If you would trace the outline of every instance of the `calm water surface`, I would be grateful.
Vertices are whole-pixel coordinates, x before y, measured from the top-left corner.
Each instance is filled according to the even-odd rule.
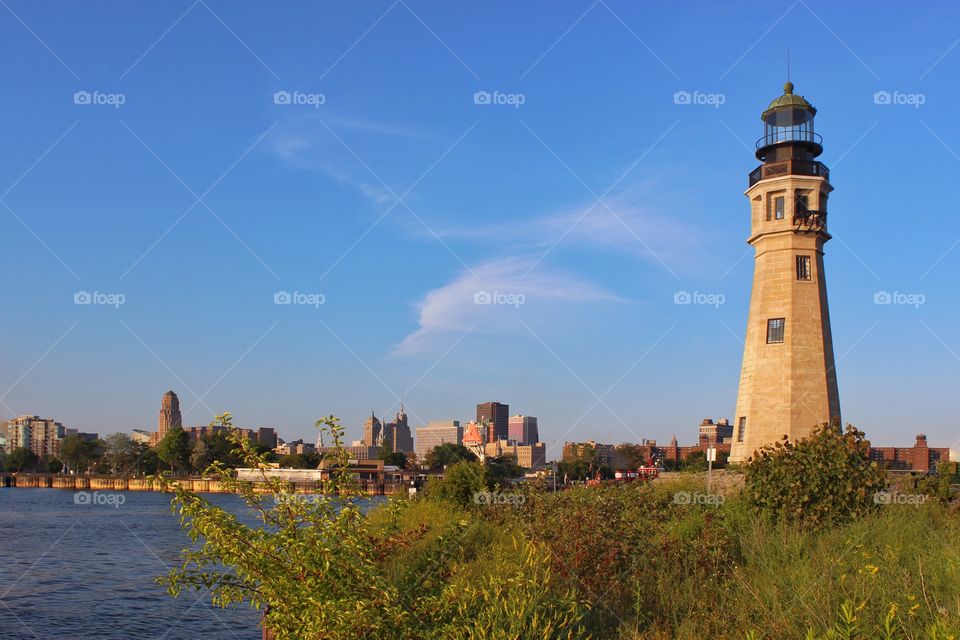
[[[153,579],[178,563],[178,552],[190,542],[169,509],[170,495],[150,492],[124,492],[110,495],[123,495],[123,505],[75,505],[73,491],[50,489],[0,489],[0,636],[3,640],[76,639],[119,640],[137,639],[176,640],[218,639],[257,640],[262,636],[258,625],[259,613],[248,608],[222,609],[210,605],[208,595],[186,592],[173,600]],[[205,496],[212,502],[239,515],[252,525],[256,522],[236,495],[213,494]]]

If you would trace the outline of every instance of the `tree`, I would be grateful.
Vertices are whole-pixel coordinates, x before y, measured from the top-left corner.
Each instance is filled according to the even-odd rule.
[[[326,458],[331,464],[331,477],[322,481],[320,491],[336,500],[302,500],[288,483],[267,475],[265,458],[238,432],[230,433],[243,465],[261,471],[258,483],[237,479],[226,466],[215,462],[211,468],[225,488],[236,492],[258,516],[251,527],[231,512],[213,504],[166,476],[157,479],[161,486],[174,494],[172,505],[195,544],[185,550],[169,574],[158,579],[174,597],[186,589],[209,594],[214,603],[223,607],[242,603],[264,611],[262,626],[277,640],[442,640],[476,638],[536,638],[540,640],[568,640],[587,636],[583,623],[587,605],[549,569],[547,553],[519,535],[506,543],[512,547],[493,571],[478,573],[464,567],[461,554],[464,542],[477,534],[476,524],[457,516],[437,531],[422,522],[404,522],[403,510],[411,508],[413,501],[396,501],[387,506],[387,523],[364,516],[369,501],[360,491],[341,443],[343,430],[333,416],[317,421],[319,427],[330,430],[337,454]],[[414,553],[407,566],[395,563],[401,553]],[[483,474],[483,466],[473,463],[474,473]]]
[[[407,457],[405,453],[391,450],[393,449],[387,442],[381,449],[378,458],[384,461],[385,465],[391,465],[403,468],[407,465]]]
[[[190,465],[195,472],[202,473],[207,467],[211,461],[209,453],[209,448],[204,439],[197,439],[194,443],[190,455]]]
[[[145,443],[141,442],[136,442],[136,456],[133,467],[136,474],[140,474],[153,475],[157,472],[160,462],[159,458],[155,450]]]
[[[231,468],[242,466],[242,462],[234,452],[234,446],[229,438],[228,432],[223,429],[223,425],[213,423],[215,427],[221,427],[203,438],[208,450],[208,456],[211,461],[218,461]]]
[[[111,473],[118,474],[127,474],[133,471],[139,452],[137,445],[130,436],[124,433],[114,433],[109,435],[103,440],[104,446],[104,452],[103,457]]]
[[[49,473],[60,473],[64,466],[61,460],[55,458],[51,458],[45,461],[46,471]]]
[[[645,448],[637,444],[624,443],[616,446],[616,452],[623,460],[629,469],[635,469],[646,465],[647,458]]]
[[[24,470],[33,468],[38,463],[38,457],[31,449],[20,447],[12,450],[6,457],[6,465],[11,471],[20,472]]]
[[[487,475],[487,485],[491,490],[498,486],[504,486],[509,485],[510,481],[523,475],[524,471],[519,465],[514,455],[506,455],[497,457],[490,457],[486,459]]]
[[[170,471],[175,471],[176,467],[184,465],[188,459],[189,451],[189,438],[185,431],[179,426],[175,426],[167,431],[163,439],[157,444],[156,451],[159,459],[170,466]]]
[[[474,504],[476,493],[487,491],[487,467],[479,462],[459,462],[447,467],[442,479],[432,477],[427,486],[427,494],[431,500],[446,502],[459,506],[464,507]]]
[[[461,444],[449,443],[444,443],[435,447],[429,452],[426,455],[423,462],[428,468],[439,470],[447,466],[463,461],[476,461],[477,457],[468,448]]]
[[[794,442],[783,440],[764,447],[746,464],[744,494],[755,510],[772,518],[812,526],[819,526],[845,522],[878,508],[877,494],[886,488],[885,471],[868,458],[869,442],[864,439],[864,433],[849,425],[843,433],[837,421],[832,424],[825,423],[815,428],[807,437]]]
[[[280,468],[297,469],[304,469],[313,468],[304,454],[291,453],[280,457],[278,464]]]
[[[59,457],[68,468],[75,472],[83,472],[87,470],[91,463],[100,458],[102,452],[97,442],[88,441],[83,439],[77,435],[68,435],[60,443],[60,450]]]

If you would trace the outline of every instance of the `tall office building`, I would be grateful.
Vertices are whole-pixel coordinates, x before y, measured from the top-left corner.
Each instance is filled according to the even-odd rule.
[[[422,464],[428,454],[436,447],[442,444],[449,443],[460,445],[463,440],[463,429],[457,420],[436,420],[428,422],[427,426],[416,429],[415,451],[418,462]]]
[[[182,427],[182,419],[180,409],[179,400],[176,394],[171,390],[163,395],[160,413],[158,419],[158,440],[162,440],[168,430],[174,427]]]
[[[486,430],[484,434],[485,442],[493,442],[503,439],[507,439],[509,434],[509,405],[498,402],[486,402],[477,405],[476,418],[477,424],[486,425]]]
[[[509,418],[508,435],[508,439],[522,445],[531,445],[539,442],[537,417],[532,416],[516,415]]]
[[[381,438],[382,434],[382,426],[380,420],[376,417],[374,412],[371,412],[371,416],[367,420],[364,425],[364,431],[363,444],[366,446],[381,446],[382,442]]]
[[[393,451],[406,453],[414,451],[414,444],[409,425],[407,416],[401,403],[401,408],[393,422],[384,425],[385,443],[389,445]]]

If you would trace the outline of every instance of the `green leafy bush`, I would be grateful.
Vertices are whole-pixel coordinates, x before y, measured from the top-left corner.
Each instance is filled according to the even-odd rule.
[[[829,425],[825,423],[814,429],[808,437],[795,442],[783,440],[759,450],[745,468],[745,495],[758,512],[770,518],[812,526],[827,525],[847,521],[877,509],[875,495],[886,487],[885,472],[867,457],[869,444],[864,438],[864,433],[850,426],[842,433],[838,424]]]

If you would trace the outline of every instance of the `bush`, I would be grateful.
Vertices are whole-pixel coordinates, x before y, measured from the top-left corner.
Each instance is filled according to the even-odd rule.
[[[473,504],[475,493],[487,491],[487,472],[485,466],[478,462],[459,462],[446,468],[443,479],[433,478],[429,481],[427,488],[427,495],[430,499],[445,502],[462,507],[466,507]]]
[[[868,444],[862,432],[849,425],[843,434],[837,424],[829,425],[824,423],[812,431],[809,436],[796,442],[782,441],[766,446],[746,465],[744,494],[756,510],[769,518],[811,526],[828,525],[847,521],[872,511],[877,507],[875,495],[886,487],[885,472],[868,458]]]

